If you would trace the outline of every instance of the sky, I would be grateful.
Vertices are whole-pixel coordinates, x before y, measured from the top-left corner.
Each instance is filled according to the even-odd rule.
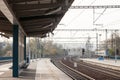
[[[94,27],[93,26],[93,9],[69,9],[62,20],[61,20],[60,24],[65,24],[67,29],[69,26],[69,28],[73,28],[73,26],[78,29],[81,28],[93,28],[96,27],[95,25]],[[119,7],[118,9],[113,8],[115,9],[106,9],[105,13],[96,21],[96,24],[103,24],[105,29],[107,26],[107,29],[109,24],[111,27],[108,28],[113,28],[112,27],[111,25],[117,23],[117,22],[120,23],[119,21],[120,19],[119,20],[120,14],[119,16],[120,11]],[[80,6],[84,5],[82,6],[89,5],[87,6],[94,5],[118,5],[120,4],[120,0],[75,0],[73,4],[71,5],[76,6]],[[100,13],[105,9],[95,9],[95,17],[96,19],[98,15],[99,16],[98,12],[99,13]],[[64,26],[61,26],[59,27],[59,24],[58,27],[59,28],[65,28]],[[98,25],[97,28],[98,27],[99,27]]]
[[[106,32],[91,31],[92,32],[88,31],[57,31],[57,29],[120,29],[119,27],[120,25],[120,8],[108,8],[106,9],[93,9],[95,10],[91,9],[68,9],[67,13],[65,15],[60,22],[56,29],[56,31],[54,31],[54,36],[51,37],[53,38],[52,40],[56,43],[61,43],[64,45],[62,46],[67,46],[67,47],[71,45],[71,47],[75,47],[77,46],[81,47],[85,47],[85,44],[88,39],[89,38],[79,38],[80,37],[91,37],[90,41],[92,42],[90,43],[96,44],[96,33],[98,33],[98,40],[99,42],[105,40],[106,38]],[[75,0],[72,5],[73,6],[88,6],[95,5],[93,6],[98,5],[118,5],[120,4],[120,0]],[[114,31],[108,31],[107,34],[107,38],[110,39],[111,35]],[[68,39],[53,39],[55,38],[70,38]],[[93,25],[93,20],[94,22],[96,19],[96,22],[94,24],[100,24],[98,25]],[[103,11],[103,14],[100,16],[100,15]],[[97,19],[97,18],[99,15],[100,17]],[[46,39],[50,39],[52,38],[48,38]],[[78,38],[80,39],[74,39],[77,38]],[[93,13],[94,10],[94,15]],[[119,34],[119,31],[118,32]]]

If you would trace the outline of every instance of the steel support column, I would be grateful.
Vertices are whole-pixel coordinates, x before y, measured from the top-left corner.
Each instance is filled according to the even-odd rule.
[[[24,59],[26,62],[26,36],[24,36]]]
[[[18,60],[19,56],[18,58],[19,49],[19,45],[18,47],[19,43],[18,41],[19,37],[19,26],[17,25],[13,25],[13,77],[18,77],[19,75],[19,62],[18,64],[19,58]]]

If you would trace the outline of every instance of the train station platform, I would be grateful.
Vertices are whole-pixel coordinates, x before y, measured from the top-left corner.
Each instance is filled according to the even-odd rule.
[[[115,61],[114,59],[108,59],[100,60],[97,58],[79,58],[79,60],[83,60],[84,62],[92,64],[97,65],[104,67],[110,68],[118,70],[120,70],[120,60],[119,59]]]
[[[4,74],[6,71],[9,71],[9,67],[13,66],[12,65],[12,63],[7,63],[9,64],[0,65],[0,75]]]
[[[34,60],[30,63],[30,64],[27,69],[21,71],[20,76],[17,78],[13,78],[12,75],[12,70],[8,68],[11,66],[11,64],[7,65],[6,64],[7,68],[6,66],[7,69],[4,70],[7,70],[3,72],[5,73],[1,73],[0,76],[0,80],[72,80],[72,79],[60,70],[50,62],[50,59],[46,58],[42,58],[44,59]],[[0,67],[0,70],[3,70],[4,68],[5,67]]]

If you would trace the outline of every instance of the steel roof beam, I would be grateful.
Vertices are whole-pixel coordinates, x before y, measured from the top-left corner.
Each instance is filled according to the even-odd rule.
[[[37,18],[33,19],[29,19],[20,21],[24,24],[29,23],[34,23],[38,22],[39,23],[43,22],[43,24],[46,20],[47,22],[50,21],[54,21],[54,18],[45,18],[43,19],[39,18],[35,19]]]
[[[31,11],[16,11],[17,17],[21,17],[32,16],[39,16],[44,15],[45,11],[46,10],[39,10],[33,11],[35,10]]]
[[[120,8],[120,5],[97,5],[95,6],[71,6],[70,9],[95,9],[108,8]]]
[[[50,32],[51,29],[46,29],[48,28],[44,29],[39,28],[35,28],[33,29],[27,29],[26,32],[31,32],[38,31],[41,32],[39,33]]]
[[[3,30],[8,30],[12,31],[13,30],[11,25],[6,25],[0,24],[0,29]],[[7,28],[6,29],[6,27],[7,27]]]
[[[12,24],[16,24],[19,25],[20,28],[25,35],[26,35],[26,34],[18,20],[15,15],[11,8],[7,2],[7,0],[0,0],[0,9],[2,12]]]
[[[31,30],[38,30],[36,31],[41,30],[47,30],[47,29],[51,28],[52,25],[53,27],[53,23],[49,23],[49,24],[38,26],[32,26],[23,28],[27,31],[29,30],[33,31]],[[49,28],[48,28],[48,27],[49,27]]]
[[[17,3],[21,3],[28,2],[34,2],[35,1],[40,2],[45,0],[12,0],[8,2],[11,3],[15,3],[13,4]],[[49,0],[47,1],[53,2],[53,0]]]
[[[28,35],[31,35],[32,34],[32,35],[35,35],[35,34],[45,34],[48,33],[48,31],[42,31],[41,33],[40,31],[33,32],[31,30]],[[49,32],[50,32],[50,31]]]
[[[17,17],[22,17],[31,16],[29,17],[35,16],[39,16],[46,15],[57,14],[55,13],[60,14],[65,13],[65,10],[62,10],[62,9],[58,11],[56,11],[56,9],[51,10],[47,9],[48,10],[36,10],[28,11],[30,10],[23,11],[25,10],[21,11],[16,11]]]
[[[20,20],[25,21],[29,20],[42,19],[53,18],[51,19],[63,16],[63,14],[51,14],[53,15],[48,15],[38,16],[26,17],[21,17]]]
[[[51,21],[44,21],[46,22],[42,22],[36,23],[38,22],[34,23],[30,23],[32,24],[25,23],[24,25],[25,27],[24,28],[34,27],[40,25],[51,23]]]
[[[17,9],[19,11],[24,10],[24,11],[28,10],[32,11],[33,10],[39,9],[40,10],[44,10],[45,8],[45,11],[48,7],[48,9],[53,8],[59,7],[61,4],[55,4],[57,3],[51,4],[52,3],[49,3],[45,4],[14,4],[15,7],[13,8],[16,12]],[[21,8],[21,6],[22,6],[22,7]]]
[[[12,31],[8,30],[0,30],[0,32],[7,33],[8,34],[12,34]]]
[[[9,3],[19,3],[28,2],[35,1],[39,1],[37,0],[10,0]]]
[[[10,22],[5,20],[0,20],[0,26],[3,25],[7,25],[12,26]]]

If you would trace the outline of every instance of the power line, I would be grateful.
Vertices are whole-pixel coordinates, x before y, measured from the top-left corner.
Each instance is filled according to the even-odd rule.
[[[94,23],[101,17],[106,10],[106,7],[103,11],[93,22]]]
[[[81,14],[86,10],[82,10],[82,11],[69,22],[67,26],[74,22],[76,18],[77,19],[78,18],[80,14]],[[93,4],[96,0],[92,1],[90,5],[89,6]],[[71,5],[70,10],[72,7]],[[76,7],[77,7],[77,6],[76,5]],[[74,9],[75,9],[75,8],[74,7]]]
[[[52,38],[48,38],[51,39],[86,39],[87,38],[88,40],[88,37],[54,37]],[[95,37],[90,37],[90,39],[93,38],[97,38]]]
[[[54,43],[79,43],[86,44],[86,41],[54,41]],[[91,41],[91,43],[94,43],[96,41]]]

